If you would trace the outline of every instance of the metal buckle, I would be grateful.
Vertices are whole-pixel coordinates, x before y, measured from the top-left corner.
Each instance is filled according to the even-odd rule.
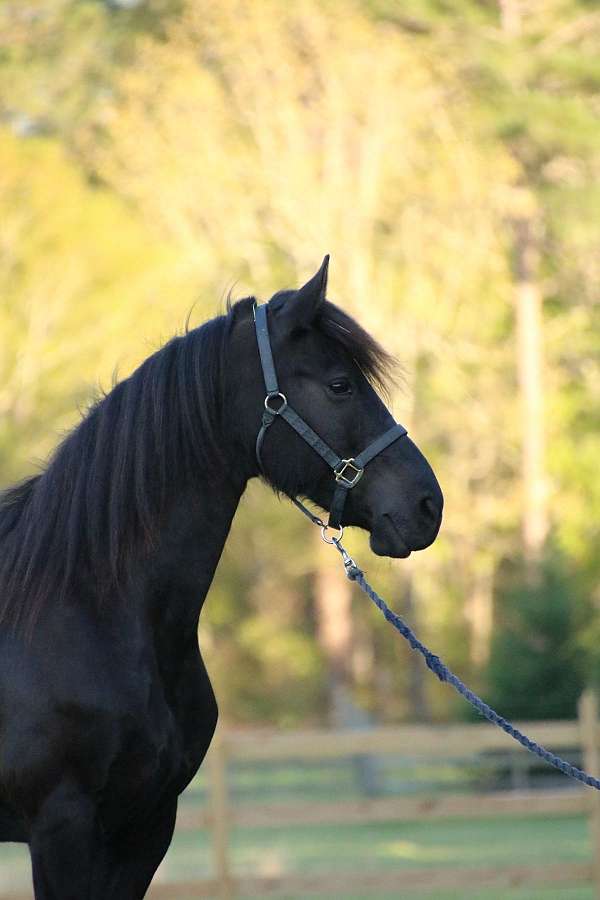
[[[354,458],[343,459],[340,467],[335,470],[335,478],[337,482],[341,482],[345,487],[350,488],[355,486],[363,475],[364,468],[360,468],[354,464]],[[350,477],[346,474],[350,469]]]
[[[264,405],[267,411],[274,415],[282,413],[288,404],[286,396],[281,391],[276,391],[268,394],[265,398]],[[281,400],[281,405],[276,409],[271,407],[270,402],[275,399]]]

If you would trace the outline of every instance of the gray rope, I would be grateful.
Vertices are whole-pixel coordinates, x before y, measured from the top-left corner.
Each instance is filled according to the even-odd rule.
[[[389,608],[385,602],[368,583],[363,572],[349,556],[338,540],[333,539],[333,543],[341,554],[343,559],[347,577],[358,584],[361,589],[375,604],[387,619],[399,632],[414,650],[418,651],[423,656],[428,667],[441,681],[449,684],[489,721],[503,730],[526,749],[567,775],[600,791],[600,780],[579,769],[551,752],[519,731],[515,726],[501,716],[465,685],[443,662],[439,657],[431,652],[416,636],[409,626],[395,613]]]

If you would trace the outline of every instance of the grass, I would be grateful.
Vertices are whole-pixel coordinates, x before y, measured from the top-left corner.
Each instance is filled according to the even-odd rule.
[[[469,821],[449,820],[438,822],[385,823],[371,826],[362,825],[235,829],[232,836],[231,853],[235,872],[240,875],[279,875],[286,872],[309,874],[340,871],[381,871],[387,869],[401,871],[413,868],[499,866],[586,861],[590,853],[586,822],[582,816],[555,819],[529,818]],[[182,834],[177,836],[164,865],[170,877],[180,879],[208,876],[210,872],[210,845],[205,835]]]
[[[555,819],[527,818],[477,821],[449,820],[438,822],[386,823],[375,826],[356,825],[284,828],[235,829],[232,838],[232,861],[237,875],[279,875],[286,872],[303,873],[346,871],[379,871],[386,869],[397,871],[400,885],[402,871],[412,868],[447,866],[469,867],[587,860],[590,853],[586,822],[582,816]],[[182,833],[177,835],[162,866],[161,875],[164,880],[185,880],[209,876],[211,872],[211,846],[205,833]],[[592,900],[593,889],[562,886],[555,888],[476,893],[468,893],[468,900],[546,900]],[[29,865],[26,848],[4,844],[0,849],[0,896],[29,882]],[[438,900],[460,900],[456,892],[438,892],[430,895],[418,894],[420,898],[434,897]],[[403,900],[412,900],[412,896],[402,894]]]
[[[417,868],[502,866],[587,861],[591,853],[586,820],[581,815],[551,819],[538,817],[525,818],[396,823],[307,826],[234,829],[231,838],[231,859],[236,876],[278,876],[287,873],[302,874],[395,871],[401,888],[402,872]],[[230,774],[231,788],[236,804],[310,802],[330,802],[363,796],[360,767],[335,763],[293,764],[282,766],[238,766]],[[464,791],[478,787],[467,767],[422,768],[408,761],[377,773],[375,787],[382,795],[415,793],[415,790]],[[210,877],[212,868],[210,836],[206,833],[178,833],[161,867],[161,881],[171,881]],[[402,894],[402,900],[484,900],[593,900],[593,888],[561,886],[545,888],[475,892],[438,891],[433,894]],[[0,844],[0,897],[29,884],[29,862],[26,847]],[[206,785],[200,777],[181,801],[188,806],[206,803]],[[399,895],[376,895],[381,900]],[[349,895],[342,900],[360,900]],[[287,900],[304,900],[290,895]]]
[[[414,894],[402,892],[401,900],[595,900],[594,888],[582,887],[567,888],[563,886],[556,888],[534,889],[529,888],[509,890],[503,889],[499,891],[487,889],[483,892],[470,892],[466,896],[464,890]],[[391,894],[386,893],[377,895],[376,900],[399,900],[398,893]],[[365,900],[364,896],[358,895],[346,895],[345,900]],[[332,900],[331,897],[311,895],[310,900]],[[284,900],[301,900],[301,898],[290,896]],[[190,896],[189,900],[196,900]]]

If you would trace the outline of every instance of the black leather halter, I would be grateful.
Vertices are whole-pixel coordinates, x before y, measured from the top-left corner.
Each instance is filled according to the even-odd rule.
[[[348,493],[358,482],[362,476],[366,465],[380,453],[399,438],[407,434],[407,430],[400,424],[396,424],[386,431],[357,456],[353,458],[343,458],[334,452],[298,414],[289,404],[284,394],[280,391],[273,359],[268,329],[267,304],[254,307],[255,328],[266,390],[265,404],[261,427],[256,440],[256,455],[260,471],[265,474],[262,462],[261,451],[266,432],[278,416],[284,419],[321,457],[331,468],[335,477],[336,485],[330,509],[328,527],[339,529],[342,525],[342,518]],[[293,502],[310,518],[318,524],[323,524],[320,519],[312,514],[297,498],[292,498]]]

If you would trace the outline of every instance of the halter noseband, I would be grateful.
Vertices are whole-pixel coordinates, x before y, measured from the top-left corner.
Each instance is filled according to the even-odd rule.
[[[397,439],[407,434],[407,430],[400,424],[395,424],[370,444],[358,456],[351,458],[340,458],[297,413],[289,404],[284,394],[280,391],[273,359],[268,329],[267,304],[254,306],[254,314],[257,340],[266,391],[262,424],[256,440],[256,457],[261,473],[265,475],[261,455],[261,451],[266,432],[278,416],[283,418],[321,457],[332,469],[336,483],[327,527],[341,529],[343,512],[348,493],[359,481],[367,464]],[[312,514],[296,497],[291,500],[314,522],[323,525],[320,519]]]

